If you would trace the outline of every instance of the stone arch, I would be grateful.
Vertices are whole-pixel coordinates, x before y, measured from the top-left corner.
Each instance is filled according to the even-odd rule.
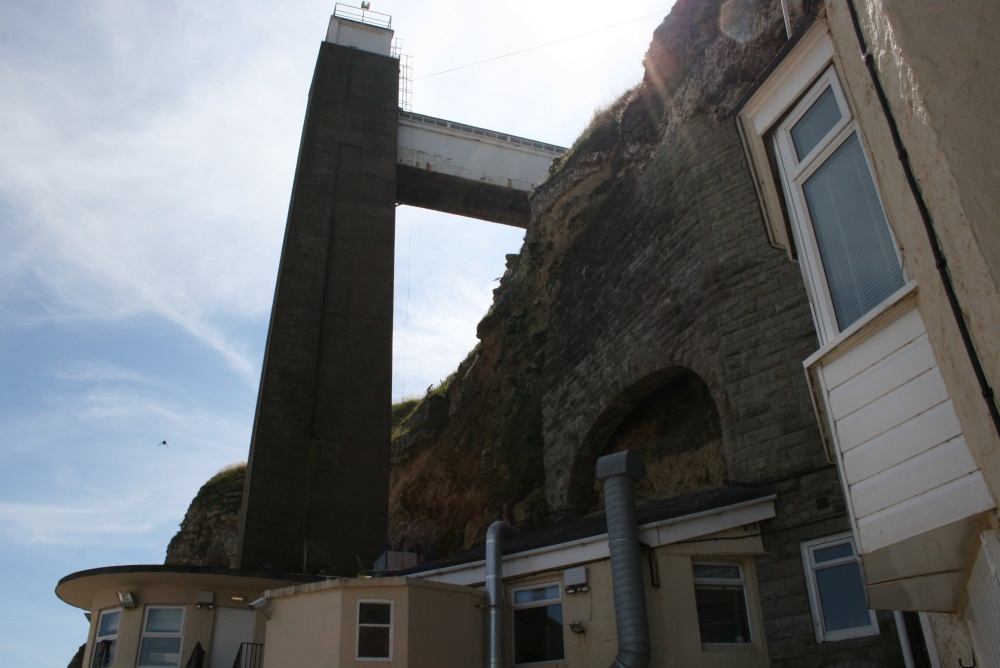
[[[648,374],[615,397],[591,425],[575,458],[568,485],[568,506],[574,514],[583,514],[603,506],[603,500],[594,478],[595,461],[602,455],[626,449],[640,451],[650,476],[636,487],[638,502],[659,500],[694,490],[721,486],[727,472],[722,451],[723,430],[718,408],[709,387],[698,374],[685,367],[673,367]]]

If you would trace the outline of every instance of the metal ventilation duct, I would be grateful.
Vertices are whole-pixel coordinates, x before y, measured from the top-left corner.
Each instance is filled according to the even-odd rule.
[[[610,668],[645,668],[649,663],[651,654],[648,618],[645,597],[645,584],[643,578],[634,491],[634,482],[646,477],[645,467],[639,455],[631,450],[600,457],[596,466],[596,477],[603,482],[614,595],[614,606],[619,652]]]

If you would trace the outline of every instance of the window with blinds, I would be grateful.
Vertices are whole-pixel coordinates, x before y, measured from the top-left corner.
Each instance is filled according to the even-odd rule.
[[[821,338],[826,341],[855,322],[902,286],[904,279],[897,250],[852,115],[832,67],[807,91],[773,133],[774,148],[795,237]]]

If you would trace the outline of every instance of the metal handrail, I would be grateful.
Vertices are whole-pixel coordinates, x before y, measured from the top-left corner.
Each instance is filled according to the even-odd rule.
[[[240,648],[233,663],[232,668],[262,668],[263,664],[264,647],[264,643],[245,643],[241,644]]]
[[[372,11],[362,7],[355,7],[341,3],[336,3],[333,16],[365,24],[387,29],[391,29],[391,17],[390,15]]]
[[[205,653],[199,641],[195,646],[184,668],[203,668]]]

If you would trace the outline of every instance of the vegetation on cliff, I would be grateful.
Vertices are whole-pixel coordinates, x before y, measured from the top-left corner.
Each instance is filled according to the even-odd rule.
[[[232,567],[236,555],[239,526],[239,515],[241,507],[246,470],[246,462],[225,467],[202,486],[190,505],[179,530],[168,545],[165,564],[173,565]]]

